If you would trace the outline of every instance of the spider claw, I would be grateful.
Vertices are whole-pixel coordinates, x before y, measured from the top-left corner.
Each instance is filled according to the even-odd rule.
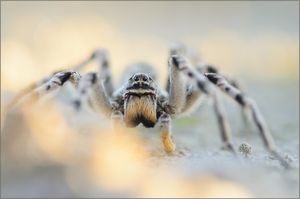
[[[171,57],[172,63],[175,65],[173,66],[179,67],[180,62],[179,61],[179,57],[175,55]]]
[[[270,151],[270,154],[274,156],[279,162],[280,160],[280,164],[286,169],[292,168],[291,167],[291,166],[289,162],[276,151],[275,150],[271,150],[273,151]]]
[[[186,62],[186,60],[182,57],[178,55],[172,55],[170,60],[173,65],[177,68],[181,68],[183,66],[179,66]]]
[[[223,150],[229,151],[232,152],[235,156],[236,154],[236,152],[232,144],[230,143],[226,143],[225,145],[220,148]]]
[[[57,77],[59,80],[60,81],[59,84],[62,85],[68,80],[70,79],[68,78],[70,78],[72,73],[70,72],[63,72],[62,74],[58,73],[60,74],[57,74]]]

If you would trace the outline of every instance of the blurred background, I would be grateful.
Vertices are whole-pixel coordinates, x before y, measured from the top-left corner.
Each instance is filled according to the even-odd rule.
[[[231,155],[219,150],[221,145],[215,119],[210,107],[210,102],[205,102],[202,109],[191,115],[174,121],[174,136],[179,148],[186,155],[164,156],[157,131],[140,128],[118,143],[112,142],[109,122],[101,116],[87,111],[78,115],[66,105],[68,88],[53,96],[58,105],[51,100],[39,105],[34,108],[15,112],[7,115],[1,110],[1,197],[48,197],[153,196],[187,196],[212,197],[223,196],[299,197],[299,34],[299,1],[250,2],[246,1],[152,2],[145,1],[139,2],[87,2],[25,2],[1,1],[1,108],[5,107],[16,92],[33,82],[56,70],[73,66],[86,58],[97,48],[106,48],[110,53],[112,71],[114,80],[118,79],[128,64],[141,61],[151,64],[158,71],[159,81],[163,86],[167,73],[168,50],[172,42],[181,42],[196,49],[203,62],[214,64],[225,74],[235,77],[245,88],[248,94],[257,101],[270,127],[278,146],[295,167],[287,172],[277,162],[272,160],[263,148],[255,128],[245,127],[240,117],[240,110],[231,100],[224,99],[235,140],[236,147],[245,140],[253,145],[253,157],[236,161]],[[85,71],[97,70],[97,64],[91,63]],[[130,144],[135,148],[127,148]]]

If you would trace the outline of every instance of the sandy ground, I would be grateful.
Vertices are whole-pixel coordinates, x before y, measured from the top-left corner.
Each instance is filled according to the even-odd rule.
[[[142,157],[130,154],[128,159],[125,149],[118,153],[114,150],[107,162],[114,161],[106,166],[105,159],[95,163],[90,167],[89,161],[90,155],[95,153],[102,158],[110,149],[109,142],[100,142],[99,148],[90,150],[92,134],[88,133],[92,125],[100,125],[102,129],[109,129],[110,125],[108,120],[84,111],[77,115],[69,113],[67,108],[63,113],[69,124],[80,135],[80,139],[74,141],[71,136],[62,138],[48,130],[45,135],[40,137],[31,133],[32,128],[26,124],[26,119],[18,112],[7,115],[1,134],[1,197],[96,197],[177,196],[185,196],[214,197],[222,196],[277,197],[299,197],[299,92],[298,82],[277,81],[273,82],[259,82],[247,79],[243,82],[248,92],[257,102],[269,125],[280,152],[289,159],[292,167],[286,170],[265,151],[257,131],[251,124],[247,126],[242,119],[239,108],[229,98],[224,98],[224,103],[231,126],[234,146],[237,150],[240,144],[246,142],[252,146],[252,154],[246,157],[239,153],[235,156],[229,152],[221,150],[221,143],[216,121],[209,100],[204,101],[198,111],[186,117],[173,120],[173,136],[177,146],[177,152],[172,156],[164,155],[159,138],[159,133],[154,129],[145,129],[139,126],[136,135],[141,142],[147,155]],[[9,92],[1,91],[3,104],[9,99]],[[62,93],[58,94],[60,101],[67,102]],[[129,141],[124,148],[134,144]],[[47,129],[56,128],[51,124]],[[91,170],[93,178],[88,178]],[[98,130],[97,135],[103,132]],[[57,142],[60,138],[64,141]],[[143,161],[142,167],[138,166]]]

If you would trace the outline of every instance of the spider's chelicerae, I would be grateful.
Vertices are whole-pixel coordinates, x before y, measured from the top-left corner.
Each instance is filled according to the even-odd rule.
[[[214,108],[222,138],[225,148],[234,152],[234,148],[231,143],[229,127],[221,107],[217,93],[218,89],[224,92],[234,100],[242,107],[242,110],[250,110],[252,118],[268,151],[274,156],[286,167],[288,167],[288,163],[276,150],[274,142],[267,126],[255,102],[244,94],[239,88],[236,82],[218,73],[217,69],[209,65],[199,64],[181,45],[176,45],[170,49],[170,57],[168,63],[168,80],[166,89],[162,89],[156,82],[156,75],[154,70],[149,65],[141,63],[129,66],[122,78],[122,82],[120,87],[116,89],[112,81],[107,50],[102,49],[96,50],[88,59],[76,66],[71,70],[59,71],[31,85],[16,95],[10,104],[10,108],[24,98],[37,100],[46,94],[60,88],[68,81],[74,85],[77,91],[77,96],[73,103],[74,108],[78,110],[82,108],[84,103],[88,104],[96,111],[103,113],[109,117],[113,122],[114,128],[123,125],[129,127],[135,127],[140,124],[148,128],[153,127],[156,125],[160,128],[161,138],[165,152],[169,154],[175,150],[175,145],[172,140],[171,119],[197,108],[199,99],[204,95],[211,97],[214,103]],[[99,74],[95,73],[88,73],[82,76],[78,73],[90,60],[98,60],[100,67]],[[189,60],[195,63],[190,64]]]

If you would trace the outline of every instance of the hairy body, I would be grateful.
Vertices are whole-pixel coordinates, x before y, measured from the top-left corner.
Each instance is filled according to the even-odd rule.
[[[129,127],[134,127],[141,123],[146,127],[152,127],[156,124],[157,120],[157,104],[154,96],[149,95],[141,96],[130,95],[129,97],[128,95],[126,101],[125,99],[124,110],[124,120],[125,124]]]

